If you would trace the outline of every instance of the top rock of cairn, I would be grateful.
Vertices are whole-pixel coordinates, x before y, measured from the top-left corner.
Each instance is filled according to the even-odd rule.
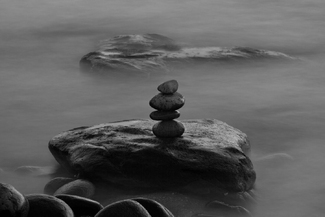
[[[173,120],[180,117],[180,113],[176,110],[182,107],[185,103],[185,99],[180,93],[176,92],[178,89],[178,82],[175,80],[171,80],[163,83],[156,88],[161,92],[155,96],[150,100],[149,105],[158,111],[151,112],[150,117],[151,119],[161,121],[153,126],[152,130],[155,135],[160,138],[170,138],[181,137],[185,130],[184,126],[181,122]]]
[[[175,93],[178,89],[178,82],[175,80],[171,80],[167,81],[159,85],[157,89],[163,94],[171,94]]]

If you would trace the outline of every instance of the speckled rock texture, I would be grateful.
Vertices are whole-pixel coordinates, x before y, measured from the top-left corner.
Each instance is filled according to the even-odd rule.
[[[157,122],[150,120],[131,120],[102,124],[90,127],[80,127],[61,133],[50,140],[49,149],[57,161],[64,167],[73,173],[78,174],[88,179],[94,179],[126,186],[148,188],[183,188],[187,186],[193,186],[211,189],[211,191],[218,190],[223,190],[227,192],[240,192],[247,191],[252,188],[256,178],[252,163],[247,155],[250,147],[246,134],[220,121],[212,119],[182,120],[186,130],[181,138],[158,138],[153,135],[151,128]]]
[[[0,217],[27,217],[29,210],[29,204],[25,197],[12,186],[8,184],[4,183],[0,183]]]
[[[182,48],[178,44],[168,37],[157,34],[148,34],[138,35],[121,35],[102,41],[96,51],[88,53],[81,58],[80,63],[80,67],[82,71],[93,72],[120,72],[124,71],[131,72],[143,72],[138,74],[147,74],[155,72],[167,72],[176,63],[190,64],[205,61],[206,63],[242,60],[255,59],[269,59],[284,60],[288,61],[298,59],[279,52],[244,47],[222,48],[222,47]]]

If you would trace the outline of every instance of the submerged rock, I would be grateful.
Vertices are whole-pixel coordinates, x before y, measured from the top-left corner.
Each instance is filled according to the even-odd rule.
[[[148,73],[157,72],[164,72],[169,71],[170,65],[177,63],[183,63],[187,65],[193,62],[202,61],[211,62],[228,60],[251,59],[257,59],[259,58],[272,59],[291,60],[298,59],[279,52],[243,47],[224,48],[220,47],[186,48],[182,48],[170,38],[156,34],[146,34],[142,35],[124,35],[118,36],[102,41],[97,51],[86,54],[80,61],[80,68],[84,71],[110,71],[119,72],[123,71]]]
[[[95,192],[95,185],[90,182],[86,180],[78,179],[77,179],[62,186],[54,192],[54,195],[62,194],[66,194],[79,196],[87,198],[91,198],[94,196]]]
[[[190,184],[195,186],[214,190],[218,189],[227,191],[238,192],[246,191],[252,188],[256,177],[251,161],[247,156],[250,146],[245,134],[221,121],[209,119],[210,120],[186,120],[182,121],[187,130],[181,138],[164,139],[155,137],[151,131],[151,129],[155,122],[151,120],[132,120],[103,124],[90,127],[80,127],[61,133],[50,140],[49,149],[59,163],[70,171],[88,179],[97,179],[108,182],[131,187],[154,188],[183,188]]]
[[[69,183],[75,180],[74,178],[61,177],[57,177],[51,180],[45,185],[44,189],[44,193],[46,194],[53,195],[58,189],[64,185]]]

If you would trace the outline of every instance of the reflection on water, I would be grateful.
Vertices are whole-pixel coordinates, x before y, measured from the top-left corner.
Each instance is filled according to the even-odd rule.
[[[23,193],[41,192],[49,177],[20,177],[11,173],[17,166],[28,165],[48,166],[56,163],[46,147],[49,139],[60,132],[74,127],[132,118],[148,118],[151,109],[147,103],[156,91],[157,84],[169,79],[177,79],[180,84],[180,90],[186,99],[186,104],[182,109],[181,119],[202,118],[215,118],[224,121],[248,134],[252,145],[252,159],[257,172],[256,192],[258,201],[254,209],[255,216],[322,216],[325,212],[322,202],[325,198],[323,169],[325,165],[324,127],[325,87],[324,63],[325,3],[319,0],[305,1],[301,0],[269,1],[240,0],[224,1],[159,1],[138,0],[131,3],[103,0],[92,2],[80,0],[68,1],[48,1],[32,0],[21,2],[3,0],[1,4],[0,43],[0,102],[1,136],[0,167],[7,172],[0,173],[0,181],[10,183]],[[192,46],[248,46],[279,51],[299,56],[306,61],[298,64],[256,63],[245,64],[237,63],[176,69],[167,74],[137,78],[132,76],[117,77],[81,74],[78,69],[78,62],[81,56],[93,50],[98,40],[121,34],[150,32],[163,34]],[[166,203],[170,209],[180,216],[188,216],[200,210],[206,201],[174,193],[158,193],[148,195]]]

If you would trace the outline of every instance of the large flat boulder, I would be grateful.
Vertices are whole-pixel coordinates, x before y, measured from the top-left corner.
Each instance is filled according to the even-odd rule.
[[[202,63],[210,64],[214,62],[219,62],[239,60],[255,60],[259,59],[276,60],[282,60],[289,61],[298,59],[280,52],[271,51],[246,47],[234,47],[230,48],[220,47],[185,47],[183,48],[170,38],[157,34],[145,34],[143,35],[121,35],[102,41],[96,51],[88,53],[81,58],[80,63],[80,67],[82,71],[93,72],[136,72],[136,74],[146,74],[156,72],[160,73],[165,72],[176,66],[180,66]]]
[[[247,155],[250,147],[246,134],[218,120],[182,120],[186,130],[182,137],[164,139],[155,137],[152,132],[152,126],[157,122],[150,120],[131,120],[102,124],[90,127],[80,127],[61,133],[50,140],[49,149],[57,161],[68,170],[83,177],[131,187],[154,188],[177,188],[189,186],[203,187],[215,190],[220,189],[229,192],[241,192],[250,190],[253,186],[256,176],[252,163]]]

